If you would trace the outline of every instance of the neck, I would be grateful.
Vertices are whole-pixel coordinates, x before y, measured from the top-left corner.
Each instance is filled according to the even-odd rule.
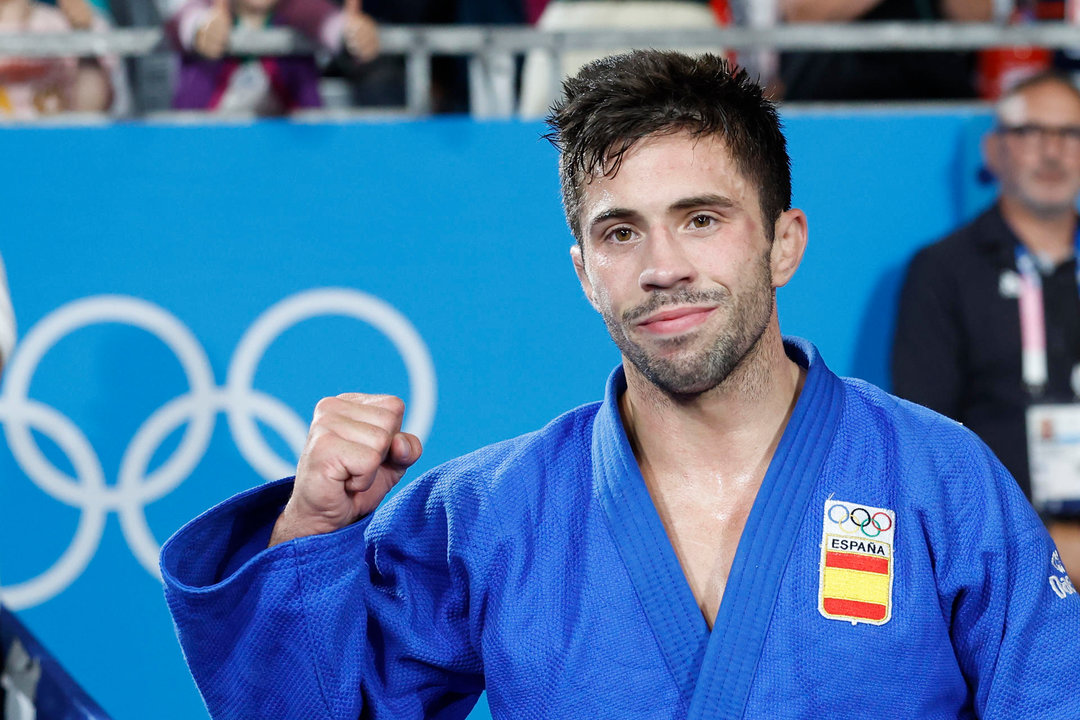
[[[1075,249],[1076,214],[1071,206],[1044,212],[1037,212],[1013,198],[1002,196],[1000,206],[1003,218],[1024,246],[1032,253],[1056,263],[1059,263],[1073,256]]]
[[[620,400],[623,422],[645,477],[688,476],[716,479],[732,478],[759,482],[793,409],[802,384],[803,372],[785,353],[775,314],[773,320],[757,343],[723,382],[711,390],[689,397],[671,397],[652,384],[626,362],[627,389]]]

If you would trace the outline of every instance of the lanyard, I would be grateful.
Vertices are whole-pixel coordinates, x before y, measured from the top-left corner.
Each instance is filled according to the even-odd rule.
[[[1042,286],[1042,276],[1035,258],[1023,245],[1018,243],[1016,250],[1016,263],[1019,276],[1019,290],[1018,294],[1022,353],[1022,374],[1025,385],[1033,396],[1040,396],[1045,389],[1048,379],[1048,374],[1044,304]],[[1078,226],[1074,242],[1074,255],[1077,259],[1077,284],[1080,289],[1080,226]]]

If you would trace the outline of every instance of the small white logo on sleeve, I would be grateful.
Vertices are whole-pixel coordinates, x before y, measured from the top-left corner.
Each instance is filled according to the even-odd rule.
[[[1053,569],[1061,574],[1060,576],[1056,575],[1052,575],[1048,578],[1050,586],[1053,591],[1058,597],[1063,599],[1072,594],[1077,594],[1077,591],[1067,574],[1058,551],[1056,551],[1051,556],[1050,563]]]

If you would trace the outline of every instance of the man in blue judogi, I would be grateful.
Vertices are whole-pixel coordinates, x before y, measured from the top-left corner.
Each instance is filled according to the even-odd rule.
[[[809,342],[781,337],[774,290],[791,280],[806,248],[807,218],[790,204],[790,164],[776,112],[753,81],[715,57],[647,51],[597,61],[566,83],[566,95],[550,116],[578,277],[624,357],[609,379],[603,401],[572,410],[534,433],[481,449],[424,474],[376,511],[381,499],[421,454],[419,439],[400,430],[404,407],[396,397],[350,394],[320,401],[296,476],[232,498],[184,527],[162,550],[167,596],[190,667],[214,718],[463,718],[485,688],[495,718],[976,718],[1058,718],[1075,714],[1075,683],[1080,674],[1080,602],[1050,539],[1018,488],[985,446],[959,425],[861,382],[835,377]]]

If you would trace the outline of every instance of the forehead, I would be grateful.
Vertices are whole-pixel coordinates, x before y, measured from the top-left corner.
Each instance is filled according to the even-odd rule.
[[[721,195],[740,205],[756,205],[758,201],[757,189],[743,176],[723,139],[715,136],[694,136],[684,132],[649,136],[638,141],[624,155],[615,176],[593,176],[585,180],[582,190],[582,212],[584,220],[607,207],[616,206],[644,210],[651,206],[662,207],[681,198],[713,194]]]
[[[1029,123],[1055,125],[1080,124],[1080,100],[1074,92],[1057,81],[1048,81],[1030,87],[1003,101],[998,109],[998,120],[1004,124],[1013,125]]]

